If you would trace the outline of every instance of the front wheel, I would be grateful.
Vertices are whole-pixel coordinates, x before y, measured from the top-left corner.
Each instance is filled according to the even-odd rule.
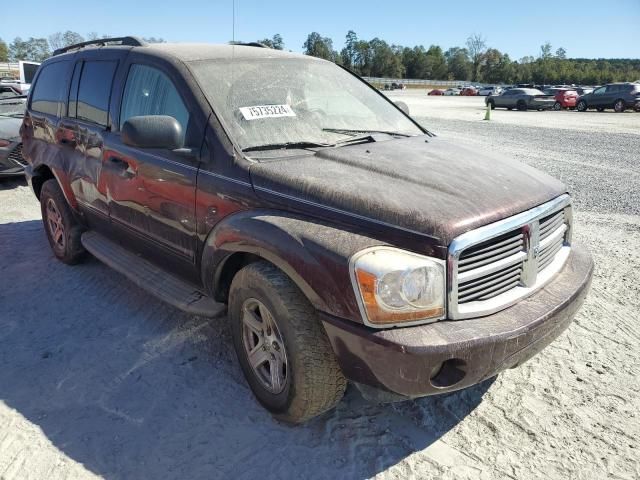
[[[587,111],[587,105],[585,101],[583,100],[578,102],[577,107],[576,107],[579,112],[583,112]]]
[[[620,113],[624,112],[625,108],[625,104],[623,100],[622,99],[618,99],[614,104],[613,108],[616,113]]]
[[[41,211],[45,231],[53,253],[58,259],[67,264],[75,264],[80,262],[87,253],[81,243],[82,227],[75,218],[56,179],[50,179],[43,184],[40,195]]]
[[[259,402],[277,418],[288,423],[301,423],[334,407],[341,399],[346,388],[346,380],[340,369],[325,331],[318,319],[314,308],[286,275],[268,262],[255,262],[241,269],[233,279],[229,297],[229,315],[234,345],[241,367],[250,387]]]
[[[558,111],[560,111],[562,108],[562,106],[560,102],[555,102],[554,107],[553,105],[553,110]]]

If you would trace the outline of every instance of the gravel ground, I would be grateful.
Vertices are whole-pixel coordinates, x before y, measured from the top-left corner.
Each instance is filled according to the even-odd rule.
[[[254,401],[236,363],[225,318],[209,321],[184,314],[157,301],[94,259],[73,268],[60,264],[51,255],[41,226],[38,204],[24,183],[0,180],[0,479],[177,478],[231,478],[538,479],[636,479],[640,477],[640,393],[639,376],[640,244],[639,186],[640,114],[576,114],[569,112],[495,112],[492,122],[479,121],[483,114],[481,99],[423,97],[398,92],[421,122],[438,134],[473,147],[497,150],[556,175],[569,184],[577,206],[575,238],[589,246],[597,265],[591,294],[569,330],[534,359],[481,385],[457,393],[386,406],[369,405],[351,388],[337,409],[298,428],[279,425]],[[584,129],[584,124],[603,118],[603,126]]]

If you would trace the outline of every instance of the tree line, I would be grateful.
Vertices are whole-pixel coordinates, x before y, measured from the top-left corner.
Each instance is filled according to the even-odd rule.
[[[46,37],[30,37],[24,40],[20,37],[16,37],[12,42],[8,44],[0,38],[0,62],[24,60],[28,61],[41,62],[49,58],[56,49],[63,48],[70,45],[90,40],[94,40],[102,38],[110,38],[107,34],[99,35],[95,32],[90,32],[84,36],[74,31],[67,31],[54,33]],[[157,43],[164,42],[163,38],[148,37],[143,39],[149,43]]]
[[[483,35],[475,34],[468,37],[463,47],[452,47],[445,51],[438,45],[406,47],[390,44],[379,38],[361,40],[353,30],[346,34],[344,46],[339,53],[334,47],[332,40],[315,32],[309,34],[303,46],[304,53],[339,63],[363,76],[378,77],[470,81],[484,83],[503,83],[508,84],[533,82],[539,84],[601,84],[618,81],[640,81],[640,59],[592,59],[568,58],[566,50],[561,47],[554,51],[550,43],[543,44],[537,57],[529,56],[513,61],[509,55],[489,46]]]
[[[542,45],[537,56],[526,56],[518,60],[511,59],[509,55],[489,46],[483,35],[475,34],[470,35],[463,46],[450,48],[445,51],[438,45],[408,47],[389,43],[377,37],[370,40],[360,39],[352,29],[346,34],[344,46],[339,52],[334,47],[332,39],[315,32],[310,33],[302,47],[305,54],[336,62],[363,76],[378,77],[468,81],[484,83],[591,84],[602,84],[617,81],[631,81],[640,80],[640,59],[592,59],[568,58],[566,50],[561,47],[554,50],[549,42]],[[0,40],[0,62],[23,60],[44,61],[56,49],[87,40],[109,37],[92,32],[84,36],[72,31],[54,33],[46,38],[29,38],[25,40],[18,37],[8,44]],[[283,50],[285,45],[282,35],[276,35],[258,41],[271,48]],[[150,37],[143,39],[150,43],[163,42],[161,38]]]

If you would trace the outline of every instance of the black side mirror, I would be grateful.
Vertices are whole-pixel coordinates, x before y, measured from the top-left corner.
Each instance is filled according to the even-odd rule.
[[[129,118],[124,124],[121,129],[122,141],[127,145],[140,148],[157,148],[173,150],[183,148],[183,135],[182,128],[176,119],[170,116],[162,115],[147,115],[145,116],[137,116]]]
[[[397,107],[401,109],[405,114],[409,116],[410,115],[410,111],[408,105],[404,102],[400,101],[396,101],[395,103]]]

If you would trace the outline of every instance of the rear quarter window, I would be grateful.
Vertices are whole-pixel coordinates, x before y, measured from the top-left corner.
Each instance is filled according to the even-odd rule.
[[[64,104],[64,99],[66,95],[67,79],[70,61],[60,61],[59,62],[51,63],[43,66],[35,85],[32,89],[31,100],[31,110],[41,113],[57,116],[59,116]]]

